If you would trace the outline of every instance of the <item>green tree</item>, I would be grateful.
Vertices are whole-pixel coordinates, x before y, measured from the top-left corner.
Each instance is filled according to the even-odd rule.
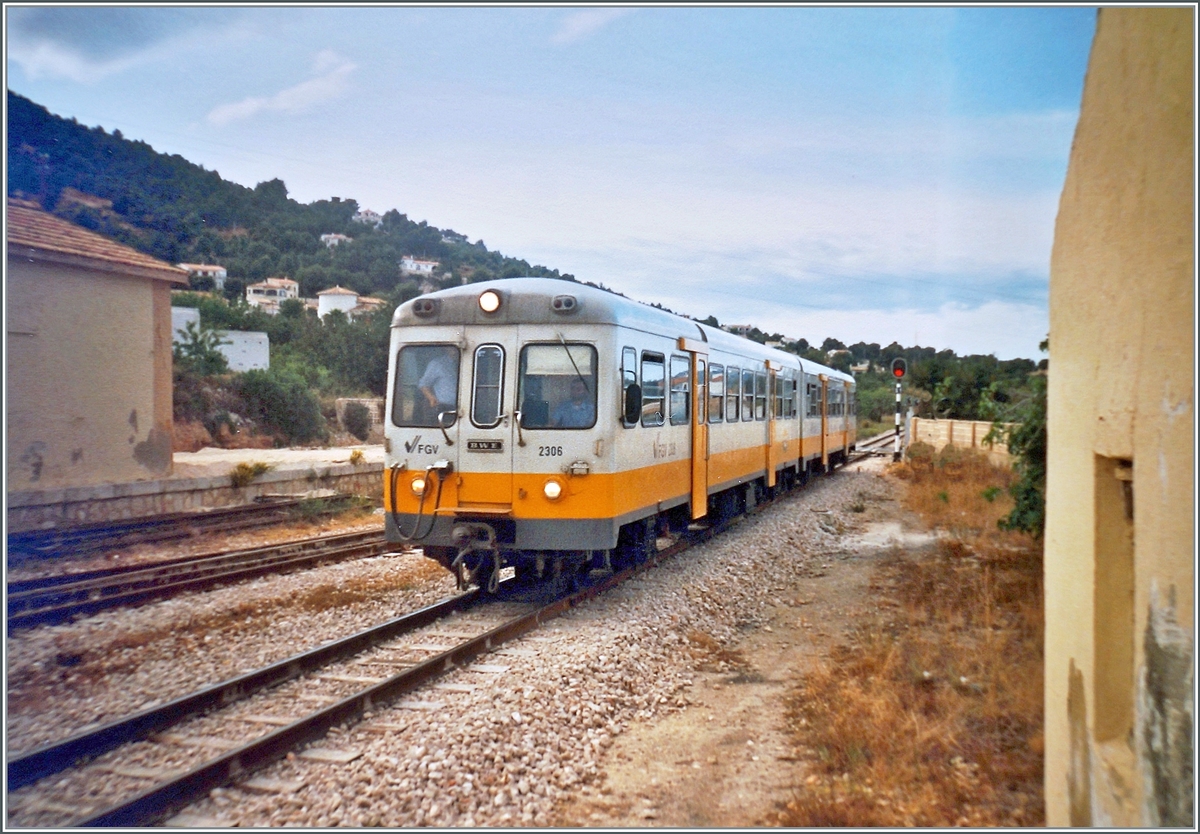
[[[228,372],[228,362],[218,348],[223,344],[228,344],[215,329],[203,326],[197,327],[196,322],[190,321],[184,325],[182,340],[173,346],[173,359],[182,370],[204,377]]]
[[[1018,422],[1008,427],[996,426],[990,435],[999,435],[1006,440],[1010,454],[1015,460],[1014,467],[1020,478],[1008,489],[1015,501],[1014,509],[998,523],[1001,528],[1026,531],[1040,538],[1044,532],[1048,434],[1047,413],[1047,376],[1039,376],[1032,379],[1032,394],[1014,416]],[[1044,352],[1048,352],[1048,338],[1038,346]]]

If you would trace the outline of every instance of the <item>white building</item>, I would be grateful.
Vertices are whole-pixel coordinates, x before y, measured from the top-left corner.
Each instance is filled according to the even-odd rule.
[[[351,320],[376,309],[386,302],[382,299],[370,297],[360,297],[355,291],[339,286],[316,293],[318,297],[317,308],[318,317],[323,319],[325,315],[333,310],[340,310]]]
[[[439,265],[439,261],[418,259],[411,256],[404,256],[400,262],[400,267],[402,272],[407,274],[432,275],[435,268]]]
[[[362,209],[352,217],[353,221],[377,227],[382,224],[382,217],[378,213],[368,209]]]
[[[269,370],[269,336],[264,332],[236,331],[221,330],[216,332],[222,343],[217,346],[217,350],[226,358],[230,371],[239,372],[254,369]],[[172,344],[181,344],[186,337],[185,328],[190,322],[198,329],[200,325],[200,311],[196,308],[171,306]]]
[[[176,267],[186,270],[190,276],[207,278],[211,278],[214,282],[214,286],[218,291],[223,290],[225,281],[227,277],[227,269],[218,265],[201,264],[179,263]]]
[[[283,277],[269,278],[262,282],[250,285],[246,289],[246,300],[248,304],[273,315],[278,313],[280,302],[290,298],[298,298],[299,285],[296,281]]]
[[[348,242],[352,240],[351,237],[338,233],[332,233],[328,234],[322,234],[320,237],[321,242],[330,248],[344,242]]]

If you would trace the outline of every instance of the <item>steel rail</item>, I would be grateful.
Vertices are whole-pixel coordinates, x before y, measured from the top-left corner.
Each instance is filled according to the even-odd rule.
[[[315,562],[347,559],[380,554],[392,547],[377,530],[304,540],[224,554],[212,554],[148,566],[115,569],[111,572],[94,572],[90,578],[13,592],[10,585],[7,599],[9,628],[16,629],[63,621],[78,614],[89,614],[112,607],[135,605],[225,583],[307,566]]]
[[[11,758],[7,761],[7,789],[11,791],[68,768],[80,761],[92,759],[122,744],[141,739],[148,735],[219,706],[224,706],[328,664],[357,654],[375,645],[431,623],[456,611],[465,610],[478,603],[479,591],[474,589],[372,628],[282,660],[263,668],[205,688],[92,730]]]
[[[744,514],[710,525],[691,527],[673,544],[652,554],[641,564],[633,565],[464,642],[454,648],[419,663],[391,677],[240,748],[228,752],[176,778],[149,789],[128,800],[73,823],[83,827],[151,825],[166,818],[172,812],[207,795],[210,790],[272,764],[296,748],[322,737],[333,727],[359,718],[367,711],[407,693],[453,669],[529,631],[663,561],[712,538],[794,492],[789,491],[763,501]],[[471,598],[472,604],[481,598],[477,588],[462,596]],[[145,736],[162,727],[149,727],[139,731]],[[12,761],[9,765],[10,790],[14,787]],[[59,770],[72,763],[69,752],[63,751],[68,760]],[[286,666],[292,659],[274,665]],[[106,750],[124,742],[115,741]],[[86,752],[77,755],[92,756],[98,754]],[[501,584],[502,590],[515,579]]]
[[[7,534],[8,555],[11,562],[91,552],[141,543],[189,537],[197,530],[233,530],[268,524],[308,500],[322,500],[343,504],[350,496],[343,494],[323,499],[285,499],[206,510],[171,513],[119,521],[103,522],[45,530],[22,531]]]

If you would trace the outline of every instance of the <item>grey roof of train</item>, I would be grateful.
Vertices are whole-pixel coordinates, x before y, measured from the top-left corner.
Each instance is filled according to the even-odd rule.
[[[654,333],[668,333],[702,341],[725,351],[763,357],[780,356],[799,363],[807,374],[823,373],[832,378],[853,382],[853,377],[839,371],[763,345],[733,334],[607,291],[579,283],[550,278],[524,277],[481,282],[443,289],[408,301],[398,307],[392,319],[392,326],[454,324],[479,325],[519,323],[607,324],[628,327]],[[483,313],[476,299],[489,288],[502,295],[502,307],[493,314]],[[439,300],[442,306],[437,315],[431,318],[417,317],[412,310],[416,301],[429,298]],[[556,313],[549,307],[549,300],[557,295],[570,295],[577,300],[577,308],[569,314]]]

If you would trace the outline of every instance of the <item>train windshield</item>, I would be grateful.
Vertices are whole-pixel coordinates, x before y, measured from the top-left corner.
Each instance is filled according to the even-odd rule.
[[[392,421],[399,427],[438,427],[441,414],[441,425],[448,427],[454,424],[457,414],[460,353],[457,347],[450,345],[407,345],[400,349],[397,360],[392,413]]]
[[[597,352],[590,344],[529,344],[522,349],[519,362],[518,401],[521,405],[521,427],[528,429],[581,429],[594,427],[596,420],[596,382]]]

